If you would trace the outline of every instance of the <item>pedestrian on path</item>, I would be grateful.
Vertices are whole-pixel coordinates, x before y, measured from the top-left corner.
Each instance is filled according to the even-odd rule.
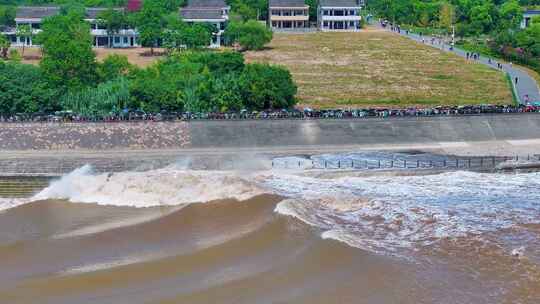
[[[470,53],[468,52],[467,51],[466,55],[467,61],[470,57]]]
[[[517,86],[518,82],[518,77],[515,77],[515,83]]]

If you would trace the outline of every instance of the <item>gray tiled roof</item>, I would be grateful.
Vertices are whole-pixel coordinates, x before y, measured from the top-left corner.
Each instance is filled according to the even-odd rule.
[[[60,11],[60,7],[55,7],[52,6],[48,7],[18,7],[16,17],[17,18],[30,19],[28,18],[36,19],[49,17],[58,14]],[[86,18],[91,19],[96,19],[99,14],[108,8],[86,8]],[[123,10],[123,8],[115,8],[115,10]]]
[[[188,4],[187,4],[186,8],[222,8],[227,7],[227,5],[224,0],[188,0]]]
[[[59,13],[59,7],[22,7],[22,6],[17,8],[16,17],[16,18],[33,19],[45,18],[51,16],[55,15]]]
[[[96,19],[99,15],[102,12],[107,10],[109,8],[99,8],[93,7],[95,8],[86,8],[86,12],[85,17],[88,19]],[[122,11],[125,9],[121,8],[113,8],[118,11]]]
[[[183,19],[223,19],[222,10],[220,9],[191,9],[183,8],[185,9],[181,9],[180,14]]]
[[[180,14],[183,19],[223,19],[223,14],[222,12],[224,8],[228,7],[224,0],[188,0],[188,5],[185,7],[180,9]]]
[[[540,10],[527,10],[523,13],[528,14],[540,14]]]
[[[269,2],[269,6],[272,7],[297,7],[302,8],[300,7],[305,7],[306,5],[304,0],[270,0]]]
[[[356,7],[360,6],[357,0],[320,0],[319,2],[321,7]]]

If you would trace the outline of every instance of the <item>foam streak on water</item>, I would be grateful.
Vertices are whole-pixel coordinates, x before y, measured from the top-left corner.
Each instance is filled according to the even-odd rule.
[[[421,176],[399,176],[349,177],[334,179],[318,179],[291,175],[285,176],[275,175],[265,181],[266,186],[292,198],[282,202],[276,207],[277,212],[295,217],[324,230],[323,237],[338,239],[356,247],[377,251],[429,245],[445,238],[452,238],[494,231],[522,224],[540,223],[540,194],[537,190],[540,185],[540,173],[507,175],[503,174],[483,174],[467,172],[454,172],[445,174]]]

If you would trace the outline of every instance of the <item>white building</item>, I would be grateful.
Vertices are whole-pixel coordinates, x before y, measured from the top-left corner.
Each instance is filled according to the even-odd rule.
[[[274,30],[283,30],[288,31],[303,30],[309,27],[309,6],[305,4],[304,0],[270,0],[269,2],[268,15],[268,25]]]
[[[99,22],[97,18],[100,13],[107,9],[105,8],[87,8],[86,13],[85,20],[90,23],[91,29],[91,33],[93,37],[93,46],[98,47],[108,47],[109,45],[113,47],[135,47],[140,46],[137,30],[125,28],[120,30],[116,33],[107,33],[107,31]],[[44,19],[54,15],[59,14],[61,8],[53,6],[48,7],[18,7],[15,20],[16,27],[27,25],[31,27],[33,35],[34,36],[41,32],[41,26]],[[17,37],[15,27],[4,32],[10,39],[13,46],[30,46],[35,45],[31,37]],[[123,10],[123,8],[117,8],[117,10]]]
[[[540,18],[540,10],[528,10],[524,12],[522,21],[520,27],[523,29],[527,27],[532,23],[532,19],[536,17]]]
[[[229,15],[230,7],[222,0],[189,0],[187,6],[180,9],[180,14],[184,22],[189,23],[206,23],[214,25],[216,32],[214,32],[210,46],[214,48],[221,46],[223,42],[222,36],[229,18],[228,13]]]
[[[93,47],[106,47],[110,46],[114,48],[118,48],[139,47],[140,45],[138,32],[134,29],[131,29],[126,26],[124,28],[112,33],[108,33],[105,27],[100,23],[98,18],[99,14],[106,10],[106,8],[87,8],[86,13],[85,20],[90,23],[91,29],[91,33],[93,37]],[[123,8],[116,8],[116,10],[123,11]]]
[[[322,31],[359,31],[361,27],[361,20],[362,18],[360,14],[363,6],[363,0],[320,0],[317,13],[318,13],[318,28]]]

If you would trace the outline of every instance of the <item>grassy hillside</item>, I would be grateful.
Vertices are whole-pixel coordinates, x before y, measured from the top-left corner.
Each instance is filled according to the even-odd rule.
[[[299,87],[299,96],[302,105],[314,107],[346,107],[379,106],[400,107],[412,105],[443,105],[493,103],[512,103],[512,96],[504,74],[490,69],[482,65],[469,62],[455,55],[443,52],[388,32],[372,29],[357,33],[274,34],[274,39],[267,50],[258,52],[249,52],[245,55],[249,61],[269,62],[285,65],[290,69]]]

